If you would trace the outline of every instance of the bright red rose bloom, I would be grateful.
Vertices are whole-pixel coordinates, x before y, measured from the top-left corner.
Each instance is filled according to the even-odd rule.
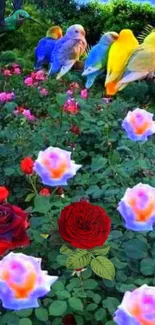
[[[111,227],[111,223],[110,219],[102,207],[93,205],[85,201],[73,203],[65,207],[62,211],[60,217],[58,221],[59,230],[60,234],[65,241],[69,243],[73,246],[77,248],[86,249],[91,249],[97,246],[102,246],[106,240],[110,232]]]
[[[40,190],[39,194],[43,196],[50,196],[50,190],[48,188],[44,188]]]
[[[20,166],[21,170],[26,174],[32,174],[33,172],[34,161],[33,161],[31,157],[26,157],[21,161]]]
[[[14,248],[26,246],[29,244],[29,239],[26,233],[26,228],[27,228],[29,224],[27,221],[28,214],[26,213],[20,208],[16,206],[6,203],[4,203],[0,205],[0,255],[2,255],[9,250],[16,249]]]
[[[9,195],[9,192],[6,187],[2,186],[0,186],[0,202],[4,201]]]

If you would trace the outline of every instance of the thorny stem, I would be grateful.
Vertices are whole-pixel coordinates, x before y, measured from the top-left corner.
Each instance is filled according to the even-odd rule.
[[[36,187],[33,182],[32,177],[33,176],[29,176],[28,179],[36,195],[38,194]]]

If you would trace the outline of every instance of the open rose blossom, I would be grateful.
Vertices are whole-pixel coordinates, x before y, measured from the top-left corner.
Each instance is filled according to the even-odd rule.
[[[114,321],[119,325],[155,325],[155,287],[150,287],[145,284],[131,292],[127,291],[124,295],[121,305],[118,308],[115,314]]]
[[[65,103],[63,107],[63,111],[73,114],[73,115],[78,113],[79,111],[79,106],[77,101],[73,98],[69,98]]]
[[[51,195],[51,191],[47,188],[44,188],[40,190],[39,194],[43,196],[50,196]]]
[[[29,224],[27,221],[28,214],[26,213],[20,208],[16,206],[12,205],[8,203],[3,203],[1,204],[0,205],[0,255],[3,255],[6,251],[11,250],[18,247],[21,247],[29,245],[29,239],[26,230]]]
[[[117,208],[120,213],[124,219],[126,228],[137,231],[148,231],[153,230],[153,225],[155,222],[155,188],[152,187],[146,184],[138,183],[140,184],[138,184],[132,188],[128,188],[125,193],[124,197],[121,200]]]
[[[0,203],[7,199],[8,195],[9,197],[9,192],[6,187],[2,186],[0,186]]]
[[[4,103],[12,100],[15,98],[15,94],[12,92],[1,92],[0,95],[0,102]]]
[[[4,308],[16,310],[39,307],[38,298],[45,296],[50,290],[50,286],[59,278],[56,276],[49,276],[46,271],[41,270],[41,259],[30,256],[20,253],[15,253],[11,252],[0,261],[0,299],[2,300],[2,304]]]
[[[33,171],[34,162],[31,157],[26,157],[21,161],[20,165],[20,169],[26,174],[30,175],[34,172]]]
[[[155,123],[153,120],[153,114],[150,113],[143,109],[140,109],[138,108],[133,111],[129,111],[126,117],[123,121],[122,126],[125,130],[127,134],[128,138],[134,141],[147,141],[148,137],[153,134],[155,133]]]
[[[67,180],[75,175],[76,175],[77,170],[82,166],[80,165],[76,165],[74,161],[72,160],[71,159],[71,152],[69,152],[52,146],[47,149],[43,151],[40,151],[37,160],[36,160],[34,165],[34,169],[36,172],[41,178],[43,184],[51,186],[67,185]]]
[[[111,227],[111,223],[110,219],[102,207],[91,204],[85,201],[73,203],[65,207],[62,211],[60,217],[58,221],[59,231],[60,234],[63,239],[74,247],[84,249],[91,249],[97,246],[102,246],[108,237]]]

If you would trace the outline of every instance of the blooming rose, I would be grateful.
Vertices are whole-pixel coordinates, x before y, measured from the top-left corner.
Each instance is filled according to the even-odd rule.
[[[4,201],[9,195],[9,192],[6,187],[2,186],[0,186],[0,202]]]
[[[12,75],[10,70],[9,69],[5,69],[3,73],[4,76],[11,76]]]
[[[155,323],[155,287],[148,286],[145,284],[140,287],[130,292],[129,291],[125,292],[123,299],[116,312],[115,313],[114,321],[119,325],[154,325]]]
[[[53,276],[49,275],[47,271],[41,269],[41,259],[36,257],[30,256],[20,253],[15,253],[11,252],[0,261],[0,298],[2,302],[3,307],[7,309],[19,310],[23,309],[39,307],[38,299],[46,295],[50,291],[50,287],[58,278],[57,276]]]
[[[7,250],[11,250],[17,247],[27,246],[29,243],[29,239],[26,233],[26,229],[28,226],[27,217],[28,215],[23,210],[16,206],[6,203],[2,203],[4,204],[0,204],[0,255],[3,255]]]
[[[65,207],[62,211],[60,217],[58,221],[59,230],[60,234],[65,241],[69,243],[73,246],[77,248],[86,249],[91,249],[97,246],[102,246],[106,240],[110,232],[111,224],[110,219],[102,207],[93,205],[85,201],[73,203]]]
[[[41,90],[40,88],[40,94],[44,95],[45,96],[49,95],[48,94],[48,90],[46,88],[42,88]]]
[[[15,68],[13,73],[16,75],[20,75],[21,73],[21,71],[19,67]]]
[[[153,120],[153,114],[150,113],[143,109],[136,108],[134,111],[129,111],[122,123],[122,126],[125,130],[129,139],[135,141],[147,141],[149,136],[155,133],[155,123]]]
[[[66,112],[68,112],[72,114],[77,114],[79,111],[79,106],[77,101],[73,98],[69,98],[65,103],[63,107],[63,110]]]
[[[26,174],[32,174],[33,172],[33,168],[34,162],[31,157],[26,157],[21,161],[20,166],[21,170]]]
[[[25,84],[29,87],[33,86],[33,79],[31,77],[27,77],[24,81]]]

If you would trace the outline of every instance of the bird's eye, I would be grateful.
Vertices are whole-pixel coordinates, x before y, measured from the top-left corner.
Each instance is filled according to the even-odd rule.
[[[21,14],[19,14],[19,18],[23,18],[25,17]]]
[[[78,33],[78,30],[74,31],[77,33]]]

